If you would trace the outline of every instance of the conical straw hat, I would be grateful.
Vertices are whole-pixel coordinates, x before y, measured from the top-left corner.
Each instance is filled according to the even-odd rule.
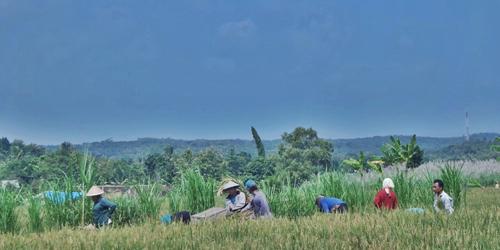
[[[98,187],[96,186],[92,186],[89,191],[88,191],[86,195],[87,197],[96,196],[104,194],[104,191]]]
[[[223,191],[227,190],[231,188],[239,187],[239,184],[236,183],[232,181],[230,181],[224,184],[222,189]]]

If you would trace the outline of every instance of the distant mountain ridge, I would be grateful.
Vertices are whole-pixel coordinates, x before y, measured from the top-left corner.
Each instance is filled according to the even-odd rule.
[[[214,148],[224,153],[228,152],[233,148],[236,152],[241,151],[256,155],[256,148],[253,140],[234,139],[212,140],[205,139],[189,140],[166,138],[140,138],[133,141],[115,141],[109,140],[73,145],[80,150],[87,150],[93,154],[98,156],[102,156],[116,159],[121,158],[135,159],[147,156],[147,154],[161,152],[168,145],[173,146],[176,152],[181,152],[190,148],[194,153],[209,148]],[[326,139],[334,144],[334,155],[340,157],[351,154],[355,154],[363,151],[369,154],[380,154],[380,147],[389,141],[390,136],[376,136],[372,137],[347,139]],[[452,145],[458,145],[464,142],[464,137],[417,137],[417,141],[424,151],[428,152],[432,152],[440,150]],[[264,145],[267,153],[272,154],[277,153],[278,147],[281,142],[280,138],[275,140],[263,140]],[[499,136],[500,134],[496,133],[480,133],[471,135],[471,141],[490,141]],[[403,143],[407,143],[410,139],[410,135],[398,135]],[[55,150],[58,146],[45,146],[50,150]]]

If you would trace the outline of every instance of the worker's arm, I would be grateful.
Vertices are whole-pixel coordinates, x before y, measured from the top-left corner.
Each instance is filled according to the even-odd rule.
[[[235,201],[234,204],[229,200],[230,199],[226,200],[226,207],[227,207],[229,211],[233,211],[238,210],[244,207],[246,203],[246,197],[244,193],[242,192],[235,197]]]
[[[444,197],[442,200],[444,207],[445,210],[448,215],[452,214],[454,210],[453,208],[452,199],[448,197]]]
[[[243,212],[249,210],[253,208],[253,197],[252,200],[246,205],[248,206],[245,206],[242,210],[241,208],[241,212]]]
[[[235,204],[233,206],[232,210],[238,210],[242,208],[246,205],[246,196],[243,192],[239,192],[241,193],[237,195],[236,198]]]
[[[434,207],[435,212],[440,212],[440,210],[438,206],[439,198],[436,194],[434,201],[433,207]]]
[[[114,212],[117,206],[116,204],[106,199],[103,199],[102,202],[103,207],[107,209],[108,216],[111,216]]]

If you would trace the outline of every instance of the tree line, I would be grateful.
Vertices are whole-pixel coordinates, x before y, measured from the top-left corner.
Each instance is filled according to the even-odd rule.
[[[316,174],[322,172],[336,170],[342,170],[350,172],[357,172],[382,171],[382,168],[389,165],[402,164],[408,169],[418,167],[424,161],[424,152],[417,143],[415,134],[407,144],[402,144],[398,137],[392,137],[381,149],[382,155],[371,155],[361,152],[357,155],[348,155],[347,159],[340,161],[333,158],[334,146],[330,141],[320,138],[314,129],[299,127],[288,133],[284,133],[281,138],[277,153],[268,154],[256,129],[252,127],[251,132],[254,139],[256,154],[230,149],[228,153],[223,153],[213,148],[209,148],[196,152],[189,149],[179,152],[169,145],[165,146],[162,152],[149,154],[137,159],[112,159],[101,156],[94,157],[95,174],[99,183],[118,184],[127,184],[142,183],[150,180],[168,185],[173,183],[183,171],[194,168],[200,171],[203,176],[219,180],[225,176],[229,176],[254,179],[280,183],[285,181],[297,185],[307,180]],[[0,180],[11,179],[16,179],[25,185],[30,185],[35,188],[47,181],[56,181],[62,178],[77,178],[82,161],[87,159],[85,153],[67,142],[62,143],[56,150],[48,150],[41,146],[33,144],[26,144],[20,140],[15,140],[11,142],[6,138],[0,138]]]

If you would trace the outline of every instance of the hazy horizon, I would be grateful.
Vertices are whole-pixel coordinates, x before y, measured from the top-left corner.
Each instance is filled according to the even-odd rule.
[[[251,139],[250,126],[254,126],[263,139],[275,139],[299,126],[315,128],[321,138],[356,138],[396,134],[439,137],[464,136],[465,111],[470,114],[470,133],[487,132],[500,132],[500,32],[498,32],[500,1],[427,1],[399,2],[267,0],[245,1],[194,0],[178,1],[72,1],[0,0],[0,136],[46,145],[55,145],[65,141],[76,143],[99,141],[112,137],[115,141],[132,140],[144,137],[194,139]]]
[[[253,139],[251,135],[247,138],[189,138],[167,137],[152,137],[148,136],[133,138],[113,138],[111,137],[99,139],[91,141],[84,140],[82,141],[74,141],[64,140],[59,142],[51,143],[40,143],[28,140],[24,140],[27,138],[10,138],[7,136],[0,135],[0,137],[4,137],[8,138],[10,142],[17,139],[21,140],[25,143],[33,143],[38,145],[49,146],[57,146],[64,142],[69,142],[72,144],[81,144],[99,142],[110,140],[114,142],[126,142],[139,140],[144,139],[168,139],[185,141],[202,140],[241,140],[252,141]],[[360,139],[376,137],[401,136],[410,136],[413,134],[396,134],[374,135],[369,136],[349,137],[339,137],[335,138],[327,137],[323,137],[318,133],[321,138],[331,140],[345,140]],[[466,135],[446,136],[439,136],[417,135],[417,140],[422,137],[431,138],[458,138],[463,137]],[[490,131],[483,131],[470,134],[471,136],[481,134],[500,134],[500,132]],[[277,138],[260,138],[264,141],[268,141],[281,140],[281,137]]]

